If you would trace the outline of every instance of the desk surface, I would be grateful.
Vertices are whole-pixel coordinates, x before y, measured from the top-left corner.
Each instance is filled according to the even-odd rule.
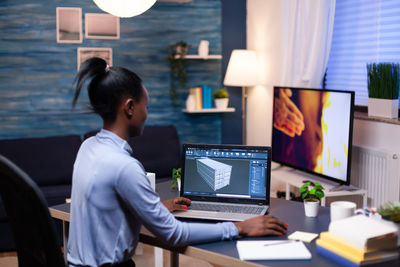
[[[296,261],[248,261],[244,262],[239,260],[235,240],[231,241],[222,241],[203,244],[191,245],[185,248],[173,248],[159,242],[154,236],[144,229],[141,233],[141,241],[149,244],[158,246],[190,256],[208,261],[211,263],[226,266],[293,266],[299,267],[302,266],[339,266],[316,253],[316,249],[315,240],[310,243],[304,243],[312,254],[312,260]],[[326,207],[320,207],[319,213],[318,217],[313,218],[305,217],[303,203],[281,199],[271,198],[271,203],[270,214],[289,224],[288,230],[288,234],[282,237],[243,238],[240,240],[255,240],[259,239],[266,240],[272,240],[287,239],[287,236],[296,231],[302,231],[316,233],[328,230],[330,219],[330,210]],[[65,221],[69,221],[69,204],[61,204],[50,208],[50,212],[53,217]],[[177,192],[169,189],[169,182],[157,184],[157,189],[161,199],[168,199],[177,196]]]

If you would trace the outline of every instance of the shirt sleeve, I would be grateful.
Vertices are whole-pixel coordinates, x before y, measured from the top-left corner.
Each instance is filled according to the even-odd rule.
[[[200,243],[227,239],[231,239],[238,236],[238,231],[236,227],[232,222],[214,223],[196,223],[182,222],[176,219],[160,201],[158,194],[151,188],[150,183],[146,176],[143,168],[139,162],[132,162],[123,168],[117,181],[115,186],[117,193],[123,200],[132,214],[149,230],[164,242],[170,245],[179,246],[196,243]]]

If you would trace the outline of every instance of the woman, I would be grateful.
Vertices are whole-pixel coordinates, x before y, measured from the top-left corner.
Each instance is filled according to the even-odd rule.
[[[161,203],[158,194],[152,190],[142,165],[131,156],[132,149],[127,142],[128,138],[141,135],[147,115],[148,94],[139,77],[134,73],[124,68],[107,66],[106,62],[99,58],[92,58],[83,63],[76,78],[76,90],[72,105],[75,105],[83,85],[87,82],[90,102],[93,109],[103,119],[103,129],[95,136],[84,141],[79,151],[74,165],[72,186],[70,227],[68,249],[68,266],[135,266],[131,259],[138,242],[140,228],[142,224],[161,240],[171,245],[176,246],[234,238],[239,236],[284,235],[287,225],[272,216],[260,216],[246,221],[233,223],[229,222],[210,224],[180,222],[169,212],[178,209],[184,209],[186,205],[190,205],[190,200],[185,198],[175,198]]]

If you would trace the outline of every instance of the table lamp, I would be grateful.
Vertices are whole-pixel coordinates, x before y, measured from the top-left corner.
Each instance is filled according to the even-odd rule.
[[[246,107],[247,101],[246,86],[252,86],[259,85],[261,81],[257,59],[256,55],[256,51],[250,50],[245,50],[240,49],[236,50],[233,50],[230,58],[224,80],[224,85],[229,86],[235,86],[242,87],[242,140],[243,144],[246,144]]]

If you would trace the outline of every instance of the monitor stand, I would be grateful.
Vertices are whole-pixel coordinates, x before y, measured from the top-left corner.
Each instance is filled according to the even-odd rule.
[[[339,184],[339,185],[333,187],[329,189],[330,192],[345,191],[356,191],[361,189],[359,188],[358,188],[352,185],[343,185]]]

